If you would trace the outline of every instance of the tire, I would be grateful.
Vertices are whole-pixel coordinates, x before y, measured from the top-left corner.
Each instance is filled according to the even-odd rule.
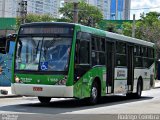
[[[100,95],[99,92],[100,94],[99,89],[97,82],[94,81],[91,88],[91,94],[89,100],[89,104],[91,105],[95,105],[98,101]]]
[[[137,89],[136,93],[127,93],[126,96],[128,98],[138,99],[141,98],[142,90],[142,81],[140,80],[139,79],[137,85]]]
[[[137,92],[135,94],[135,98],[139,99],[140,97],[141,99],[142,89],[142,81],[140,80],[138,80],[137,87]]]
[[[50,103],[51,98],[49,97],[38,97],[38,99],[41,103],[46,104]]]
[[[134,98],[134,93],[128,93],[127,92],[126,97],[130,99],[130,98]]]

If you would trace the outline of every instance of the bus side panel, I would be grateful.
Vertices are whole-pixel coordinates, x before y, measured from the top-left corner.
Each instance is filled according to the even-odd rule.
[[[128,92],[127,91],[127,70],[129,69],[125,68],[115,68],[115,74],[114,78],[115,76],[114,87],[114,93],[116,94],[120,94]]]
[[[143,90],[151,89],[150,88],[150,74],[151,74],[149,69],[145,69],[147,68],[143,69],[135,69],[134,72],[135,70],[134,81],[135,79],[134,86],[134,90],[132,91],[136,92],[137,88],[137,83],[139,78],[142,77],[143,83]]]
[[[90,96],[91,90],[91,86],[93,82],[94,78],[98,77],[100,79],[101,83],[101,96],[105,96],[106,95],[105,91],[106,93],[106,68],[104,67],[96,67],[92,69],[85,74],[75,83],[74,88],[74,97],[82,99],[81,98],[91,97]]]
[[[135,72],[134,77],[134,88],[133,92],[136,92],[137,88],[137,83],[139,78],[142,77],[143,81],[143,90],[148,90],[152,87],[150,86],[153,86],[154,82],[153,84],[154,76],[154,64],[151,64],[153,65],[149,68],[141,69],[135,69],[134,72]]]

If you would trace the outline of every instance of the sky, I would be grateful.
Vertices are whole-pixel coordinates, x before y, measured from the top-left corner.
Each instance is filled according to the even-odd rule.
[[[136,20],[140,18],[140,13],[147,13],[151,11],[155,11],[160,12],[160,0],[131,0],[131,9],[130,14],[131,12],[130,17],[131,21],[133,18],[133,14],[137,15],[136,16]],[[145,8],[147,9],[142,9]],[[137,9],[139,10],[136,10]]]

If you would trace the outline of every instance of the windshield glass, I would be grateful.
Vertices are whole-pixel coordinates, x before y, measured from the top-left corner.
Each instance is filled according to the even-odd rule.
[[[23,37],[24,38],[19,38],[17,46],[16,59],[16,70],[32,70],[49,71],[66,71],[68,68],[68,64],[70,52],[71,42],[71,38],[63,37]]]

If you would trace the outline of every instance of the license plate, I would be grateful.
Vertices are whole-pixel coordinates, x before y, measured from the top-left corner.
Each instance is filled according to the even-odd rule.
[[[43,91],[43,88],[41,87],[33,87],[33,91]]]

